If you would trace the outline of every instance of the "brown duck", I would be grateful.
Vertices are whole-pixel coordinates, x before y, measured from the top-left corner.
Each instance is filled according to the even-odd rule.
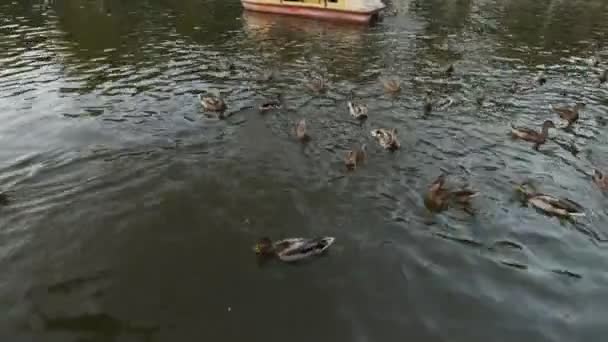
[[[381,80],[381,81],[383,85],[384,89],[387,93],[395,94],[399,92],[401,89],[401,84],[398,78],[388,78]]]
[[[573,107],[568,106],[564,107],[560,107],[552,106],[552,109],[559,115],[561,119],[567,122],[567,127],[569,127],[576,122],[579,118],[579,111],[585,107],[585,103],[578,103]]]
[[[555,128],[554,122],[548,120],[543,123],[541,132],[538,132],[532,129],[524,127],[516,127],[512,126],[511,133],[512,137],[535,143],[534,149],[538,150],[539,147],[546,142],[548,136],[548,132],[550,128]]]
[[[354,170],[361,164],[365,161],[367,157],[366,152],[367,145],[363,144],[360,148],[355,148],[347,152],[345,158],[345,164],[348,170]]]
[[[425,199],[425,206],[431,211],[437,212],[442,211],[448,208],[450,204],[456,204],[462,207],[468,213],[472,214],[471,204],[471,200],[478,195],[478,192],[473,190],[465,189],[454,191],[447,189],[445,185],[446,179],[445,175],[441,174],[430,186]]]
[[[594,172],[592,176],[593,181],[600,189],[604,191],[608,191],[608,177],[604,174],[598,170],[594,170]]]
[[[310,137],[307,132],[307,128],[305,119],[302,119],[297,122],[295,129],[296,136],[298,140],[302,142],[306,142],[310,140]]]

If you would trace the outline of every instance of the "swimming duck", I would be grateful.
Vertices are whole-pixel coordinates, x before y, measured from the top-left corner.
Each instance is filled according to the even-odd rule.
[[[334,237],[323,237],[311,239],[299,238],[292,238],[280,240],[273,243],[269,238],[264,237],[255,245],[254,250],[258,256],[275,257],[285,262],[293,262],[309,258],[323,253],[334,243],[335,239]]]
[[[594,182],[600,189],[604,191],[608,191],[608,177],[604,174],[598,170],[594,170],[594,174],[593,172],[592,178]]]
[[[259,111],[263,113],[266,112],[273,110],[280,109],[282,108],[282,94],[278,94],[276,99],[269,99],[260,104],[259,109]]]
[[[372,137],[376,138],[377,142],[384,148],[392,151],[396,150],[400,148],[400,144],[397,138],[397,132],[396,127],[390,130],[381,128],[379,129],[375,129],[371,131]]]
[[[352,170],[356,169],[358,165],[362,164],[366,160],[367,156],[366,151],[368,145],[364,144],[359,148],[355,148],[348,151],[345,157],[345,164],[348,170]]]
[[[608,78],[608,69],[606,69],[600,74],[599,78],[600,84],[602,84],[606,82]]]
[[[307,88],[315,93],[320,93],[326,90],[326,82],[324,78],[322,77],[314,77],[306,84]]]
[[[383,79],[382,82],[384,89],[386,92],[394,94],[400,91],[401,89],[400,80],[396,78],[386,78],[388,79]]]
[[[545,143],[548,136],[548,132],[550,128],[555,128],[554,122],[548,120],[543,123],[542,127],[542,131],[540,133],[532,129],[524,127],[516,127],[512,126],[511,133],[513,138],[518,138],[527,141],[535,143],[534,149],[538,150],[541,145]]]
[[[441,174],[430,186],[424,201],[427,209],[437,212],[445,210],[449,207],[450,203],[454,203],[462,206],[465,211],[472,214],[471,204],[471,200],[478,195],[477,191],[467,189],[463,189],[455,191],[451,191],[445,188],[446,175]]]
[[[538,192],[534,188],[531,184],[523,183],[517,187],[517,191],[523,195],[525,202],[549,215],[565,218],[570,218],[578,216],[585,216],[584,209],[581,205],[571,200],[564,198],[559,198]]]
[[[567,127],[569,127],[576,122],[579,118],[579,111],[585,107],[585,103],[578,103],[573,107],[560,107],[552,106],[552,109],[559,115],[561,119],[567,122]]]
[[[203,96],[199,93],[199,99],[201,104],[206,111],[218,112],[223,113],[226,109],[226,105],[224,101],[219,97],[213,96]]]
[[[350,114],[352,117],[358,120],[364,120],[368,118],[368,108],[365,104],[361,103],[357,103],[353,101],[348,101],[347,103]]]
[[[306,142],[310,140],[310,137],[307,132],[307,128],[305,119],[302,119],[297,122],[295,129],[297,139],[301,141],[302,142]]]

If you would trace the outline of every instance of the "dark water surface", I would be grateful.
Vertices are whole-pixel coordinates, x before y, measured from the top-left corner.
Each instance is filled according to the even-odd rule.
[[[608,170],[607,110],[608,86],[598,87],[596,70],[584,61],[595,55],[608,61],[608,5],[607,1],[467,0],[397,1],[400,13],[370,28],[243,13],[238,0],[105,0],[1,1],[0,11],[0,190],[9,192],[13,203],[0,209],[0,341],[312,341],[399,342],[602,341],[608,335],[608,200],[589,180],[593,167]],[[338,239],[327,256],[302,264],[257,263],[251,251],[252,242],[264,235],[279,237],[330,235]],[[583,203],[587,216],[565,224],[524,207],[513,199],[513,185],[526,179],[535,180],[545,191]],[[429,183],[442,172],[448,172],[453,183],[466,183],[481,191],[472,217],[456,209],[432,216],[424,207],[423,194]],[[540,152],[507,136],[510,123],[536,127],[546,119],[558,119],[548,106],[579,102],[588,103],[573,131],[555,130]],[[203,116],[196,95],[214,89],[222,92],[229,105],[226,121]],[[403,149],[391,155],[376,146],[368,133],[375,127],[398,127]],[[370,161],[354,173],[345,173],[341,159],[348,148],[366,141],[370,147]],[[345,102],[351,90],[370,105],[370,119],[361,127],[350,121]],[[329,93],[312,97],[303,86],[311,71],[325,74],[331,83]],[[262,99],[283,93],[289,108],[261,116],[253,109]],[[403,92],[395,99],[383,94],[378,78],[395,74],[403,80]],[[303,147],[292,138],[292,126],[300,118],[307,118],[313,140]],[[437,100],[452,98],[453,104],[424,116],[421,109],[428,89]],[[548,84],[512,94],[511,82],[529,83],[540,70],[547,74]],[[260,81],[260,74],[274,66],[280,75],[275,82]],[[455,63],[456,73],[449,78],[441,72],[447,63]],[[484,93],[488,101],[479,107],[474,98]],[[580,148],[576,156],[563,147]]]

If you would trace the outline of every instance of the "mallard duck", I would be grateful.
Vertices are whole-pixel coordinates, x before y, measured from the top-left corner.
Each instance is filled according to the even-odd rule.
[[[447,209],[452,202],[461,206],[462,206],[465,211],[472,214],[471,204],[471,200],[478,195],[477,191],[466,189],[451,191],[445,188],[446,177],[442,174],[430,186],[425,199],[425,205],[429,210],[438,212]]]
[[[276,257],[285,262],[293,262],[309,258],[323,253],[334,243],[335,239],[334,237],[323,237],[311,239],[299,238],[292,238],[280,240],[273,243],[269,238],[264,237],[255,245],[254,250],[257,255],[268,257]]]
[[[375,129],[371,131],[372,137],[376,138],[377,142],[383,147],[388,150],[394,151],[400,148],[400,144],[397,137],[397,132],[396,127],[390,130],[381,128],[379,129]]]
[[[569,218],[579,216],[585,216],[584,209],[581,205],[571,200],[564,198],[559,198],[538,192],[528,183],[524,183],[517,187],[517,191],[524,196],[524,201],[536,208],[549,215],[565,218]]]
[[[382,82],[384,89],[386,92],[394,94],[400,91],[401,89],[401,84],[399,79],[395,78],[386,78],[388,79],[383,79]]]
[[[600,73],[599,80],[600,84],[602,84],[606,82],[608,78],[608,69],[604,69],[603,72]]]
[[[355,148],[348,151],[345,157],[345,164],[348,170],[352,170],[356,169],[358,165],[362,164],[366,159],[367,155],[366,153],[367,145],[363,144],[360,148]]]
[[[532,129],[524,127],[516,127],[512,126],[511,133],[513,138],[518,138],[527,141],[535,143],[534,147],[537,151],[540,146],[546,142],[548,136],[548,132],[550,128],[555,128],[554,122],[548,120],[543,123],[541,132],[540,133]]]
[[[600,189],[604,191],[608,191],[608,177],[604,174],[598,170],[594,170],[594,174],[593,172],[592,178],[594,182]]]
[[[273,110],[280,109],[282,108],[282,94],[278,94],[276,99],[269,99],[261,103],[259,107],[259,111],[263,113],[266,112]]]
[[[219,97],[213,96],[204,96],[200,94],[199,95],[199,99],[201,104],[206,111],[218,112],[222,112],[223,113],[226,109],[226,105],[224,101]]]
[[[322,77],[317,77],[313,78],[306,84],[307,88],[315,93],[320,93],[326,90],[326,82],[324,78]]]
[[[310,140],[310,137],[307,132],[307,128],[305,119],[302,119],[297,122],[295,129],[297,139],[303,142],[306,142]]]
[[[586,106],[584,103],[578,103],[573,107],[560,107],[552,106],[553,111],[554,111],[559,115],[561,119],[567,122],[567,127],[569,127],[576,122],[579,118],[579,111]]]
[[[353,101],[348,101],[347,103],[350,114],[352,117],[358,120],[364,120],[368,118],[368,108],[365,104],[361,103],[357,103]]]

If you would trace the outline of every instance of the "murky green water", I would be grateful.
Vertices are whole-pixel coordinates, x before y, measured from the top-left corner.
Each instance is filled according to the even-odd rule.
[[[608,215],[605,196],[590,182],[592,168],[608,169],[608,142],[603,118],[608,114],[608,86],[598,86],[596,70],[584,61],[594,55],[608,61],[608,1],[460,0],[396,1],[400,13],[370,28],[243,13],[239,0],[0,1],[0,11],[0,189],[9,193],[13,203],[0,209],[0,337],[2,341],[467,341],[600,341],[607,335],[608,273]],[[250,249],[254,241],[264,234],[273,237],[332,235],[338,239],[328,255],[300,265],[258,264]],[[513,197],[513,185],[528,178],[538,182],[544,191],[583,203],[587,216],[565,224],[518,204]],[[429,183],[444,171],[453,183],[466,183],[482,192],[474,203],[475,217],[454,209],[434,216],[425,210],[422,197]],[[573,131],[553,130],[550,141],[537,152],[528,144],[509,139],[510,124],[536,126],[547,119],[558,120],[548,106],[579,102],[588,103]],[[197,94],[218,89],[227,100],[229,117],[222,121],[202,115]],[[368,132],[375,127],[398,127],[403,149],[391,154],[376,146]],[[363,142],[370,146],[369,162],[352,174],[345,172],[342,159],[347,149]],[[361,127],[348,116],[346,102],[351,90],[370,106],[370,119]],[[311,71],[327,75],[330,87],[326,95],[312,96],[303,86]],[[263,99],[283,93],[287,108],[262,116],[254,109]],[[395,99],[384,94],[378,78],[393,74],[403,80],[403,92]],[[313,141],[304,147],[293,138],[293,124],[302,117],[307,119]],[[529,83],[540,70],[548,77],[548,84],[513,94],[512,82]],[[429,89],[437,101],[451,100],[451,104],[423,116],[423,99]],[[260,81],[261,73],[275,67],[280,77],[272,82]],[[455,62],[456,72],[449,78],[441,72],[446,64]],[[480,107],[475,100],[482,93],[488,100]],[[580,148],[576,156],[563,147]]]

